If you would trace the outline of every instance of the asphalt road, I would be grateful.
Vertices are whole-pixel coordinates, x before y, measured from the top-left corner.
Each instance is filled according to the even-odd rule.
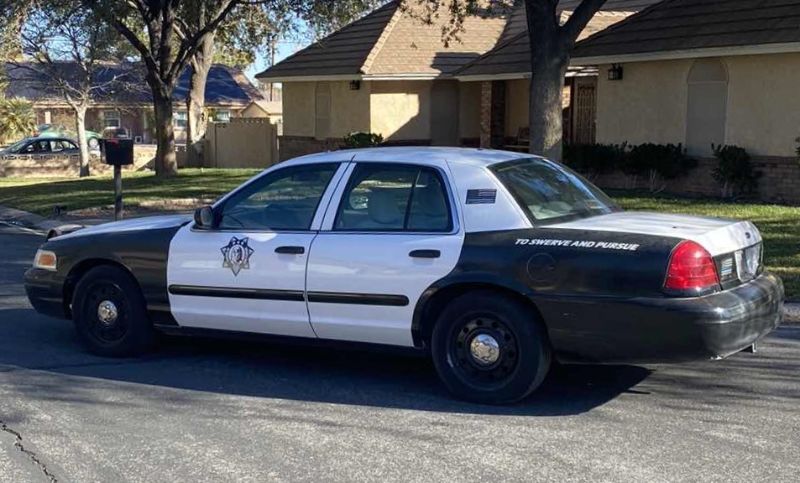
[[[509,407],[486,407],[454,401],[441,388],[429,361],[410,357],[328,349],[183,340],[167,340],[159,352],[138,360],[109,360],[86,355],[78,345],[69,323],[34,314],[23,294],[21,279],[41,238],[14,229],[0,228],[0,481],[348,481],[361,480],[384,481],[798,481],[800,459],[800,326],[781,328],[763,344],[758,355],[740,354],[720,362],[644,366],[567,366],[559,368],[531,400]]]

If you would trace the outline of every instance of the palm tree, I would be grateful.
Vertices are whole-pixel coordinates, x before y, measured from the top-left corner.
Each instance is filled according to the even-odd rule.
[[[36,129],[36,116],[31,103],[23,99],[13,98],[8,99],[0,97],[0,140],[9,141],[29,135]]]

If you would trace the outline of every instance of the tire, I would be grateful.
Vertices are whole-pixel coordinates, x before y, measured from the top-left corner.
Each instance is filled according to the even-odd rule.
[[[146,310],[146,305],[138,283],[128,272],[114,266],[99,266],[88,271],[78,282],[73,296],[73,318],[79,338],[88,351],[94,354],[107,357],[128,357],[142,354],[152,349],[155,338],[155,332]]]
[[[449,391],[459,398],[483,404],[506,404],[522,400],[540,386],[549,370],[551,361],[551,350],[543,324],[530,308],[511,297],[496,292],[480,290],[467,293],[455,299],[443,310],[434,327],[431,343],[433,361],[440,378]]]

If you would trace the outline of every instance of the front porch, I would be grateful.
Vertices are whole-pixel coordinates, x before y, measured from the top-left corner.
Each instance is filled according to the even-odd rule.
[[[527,152],[529,143],[529,120],[530,78],[518,78],[516,79],[488,80],[480,81],[480,147],[487,148],[511,150]],[[596,100],[597,77],[593,75],[575,75],[566,77],[562,103],[563,113],[564,143],[590,144],[595,142]]]

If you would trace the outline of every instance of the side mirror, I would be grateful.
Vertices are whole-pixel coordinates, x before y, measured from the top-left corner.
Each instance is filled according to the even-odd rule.
[[[214,222],[214,212],[210,206],[204,206],[204,207],[196,209],[194,213],[194,220],[197,227],[205,229],[209,229],[213,228]]]

